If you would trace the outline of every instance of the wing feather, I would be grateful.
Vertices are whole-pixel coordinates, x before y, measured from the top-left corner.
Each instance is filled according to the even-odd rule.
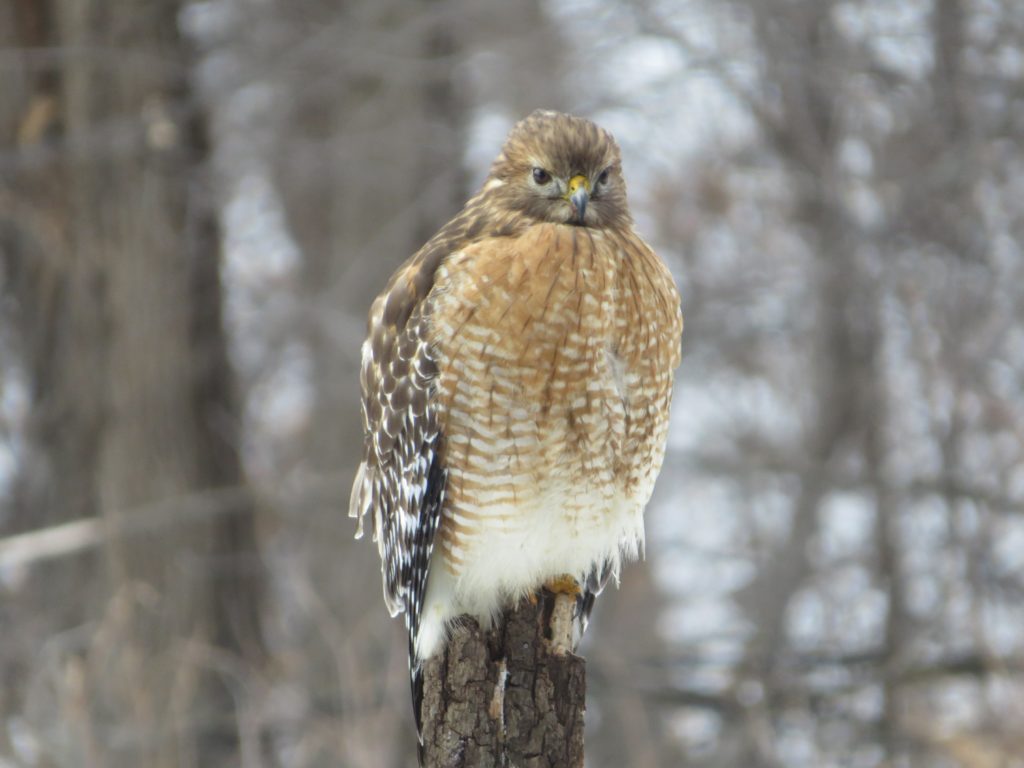
[[[373,534],[381,555],[384,598],[391,615],[412,610],[417,615],[441,506],[423,504],[434,484],[444,480],[444,472],[430,471],[437,461],[440,432],[438,424],[435,385],[437,366],[424,329],[429,321],[430,300],[419,295],[408,279],[400,280],[379,297],[371,310],[370,332],[362,350],[362,413],[365,432],[364,455],[354,485],[348,514],[358,519],[357,536],[362,534],[364,516],[372,514]]]
[[[442,440],[436,389],[438,366],[429,339],[435,273],[443,261],[473,239],[488,236],[508,222],[494,220],[480,193],[394,274],[371,308],[368,336],[362,347],[361,381],[365,453],[354,482],[348,514],[358,520],[356,536],[362,536],[365,516],[372,515],[373,535],[381,554],[385,603],[393,616],[412,607],[414,616],[407,616],[411,634],[417,626],[434,536],[440,519],[446,473],[437,456]]]

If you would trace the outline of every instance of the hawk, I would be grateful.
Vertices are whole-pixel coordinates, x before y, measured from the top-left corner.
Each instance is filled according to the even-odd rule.
[[[419,727],[423,662],[442,648],[452,621],[466,613],[487,623],[502,609],[547,584],[578,595],[580,633],[596,595],[627,559],[637,557],[644,543],[643,513],[664,457],[674,372],[679,362],[682,321],[679,296],[667,267],[636,232],[628,209],[619,148],[611,134],[585,118],[538,110],[514,126],[482,187],[451,220],[393,275],[371,307],[361,369],[364,456],[353,485],[349,515],[358,519],[357,538],[369,513],[382,561],[384,599],[391,614],[406,613],[415,714]]]

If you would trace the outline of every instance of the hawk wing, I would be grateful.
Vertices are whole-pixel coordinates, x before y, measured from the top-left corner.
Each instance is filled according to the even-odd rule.
[[[382,561],[384,599],[392,616],[404,611],[412,633],[422,603],[428,565],[443,498],[444,473],[438,457],[440,436],[434,384],[438,371],[427,337],[431,303],[428,296],[442,253],[420,252],[397,272],[371,308],[368,336],[362,347],[361,379],[364,455],[353,486],[349,515],[358,519],[357,537],[362,535],[365,514],[372,514],[374,536]]]
[[[362,347],[361,380],[364,453],[354,481],[348,515],[358,520],[356,538],[362,536],[365,515],[372,514],[373,535],[381,555],[384,599],[392,617],[404,611],[409,640],[414,710],[419,731],[422,684],[421,666],[415,651],[433,546],[442,511],[448,474],[439,455],[443,436],[438,412],[436,384],[439,369],[429,339],[435,273],[444,259],[487,228],[486,213],[476,198],[394,274],[371,308],[368,336]]]
[[[430,556],[443,502],[445,473],[438,456],[441,438],[436,389],[438,366],[428,339],[433,305],[432,292],[438,267],[451,254],[477,238],[493,233],[491,214],[479,193],[393,275],[370,309],[368,336],[362,347],[361,380],[364,453],[351,493],[349,516],[358,519],[357,538],[362,535],[364,516],[372,511],[373,535],[381,554],[385,603],[393,617],[404,610],[411,635],[418,626]]]
[[[434,261],[421,251],[398,272],[371,308],[369,334],[362,348],[361,380],[365,454],[354,482],[348,515],[358,519],[357,538],[363,534],[364,515],[372,514],[374,539],[380,552],[385,602],[392,616],[404,611],[409,640],[410,673],[417,732],[421,731],[422,670],[414,651],[427,584],[430,559],[442,509],[446,476],[439,454],[441,437],[436,402],[435,382],[438,370],[427,336],[431,305],[429,293],[440,256]]]

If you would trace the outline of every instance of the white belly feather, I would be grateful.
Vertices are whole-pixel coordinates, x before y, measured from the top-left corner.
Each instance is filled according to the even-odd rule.
[[[420,658],[428,658],[439,649],[446,637],[446,625],[459,614],[470,614],[487,627],[504,607],[535,591],[546,582],[564,574],[571,575],[582,583],[596,562],[610,561],[616,580],[622,560],[634,560],[643,549],[644,536],[643,511],[649,491],[640,499],[617,498],[609,500],[596,491],[563,488],[542,495],[536,507],[494,508],[495,516],[504,513],[513,515],[522,523],[512,528],[500,529],[492,526],[463,551],[463,562],[457,577],[447,569],[436,549],[432,561],[417,650]],[[563,514],[566,508],[589,510],[588,518]]]

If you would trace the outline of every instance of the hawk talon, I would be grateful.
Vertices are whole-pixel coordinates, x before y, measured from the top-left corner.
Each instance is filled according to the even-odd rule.
[[[568,574],[563,574],[544,583],[544,588],[548,591],[554,594],[565,594],[576,597],[582,594],[582,590],[580,584],[575,578]]]

